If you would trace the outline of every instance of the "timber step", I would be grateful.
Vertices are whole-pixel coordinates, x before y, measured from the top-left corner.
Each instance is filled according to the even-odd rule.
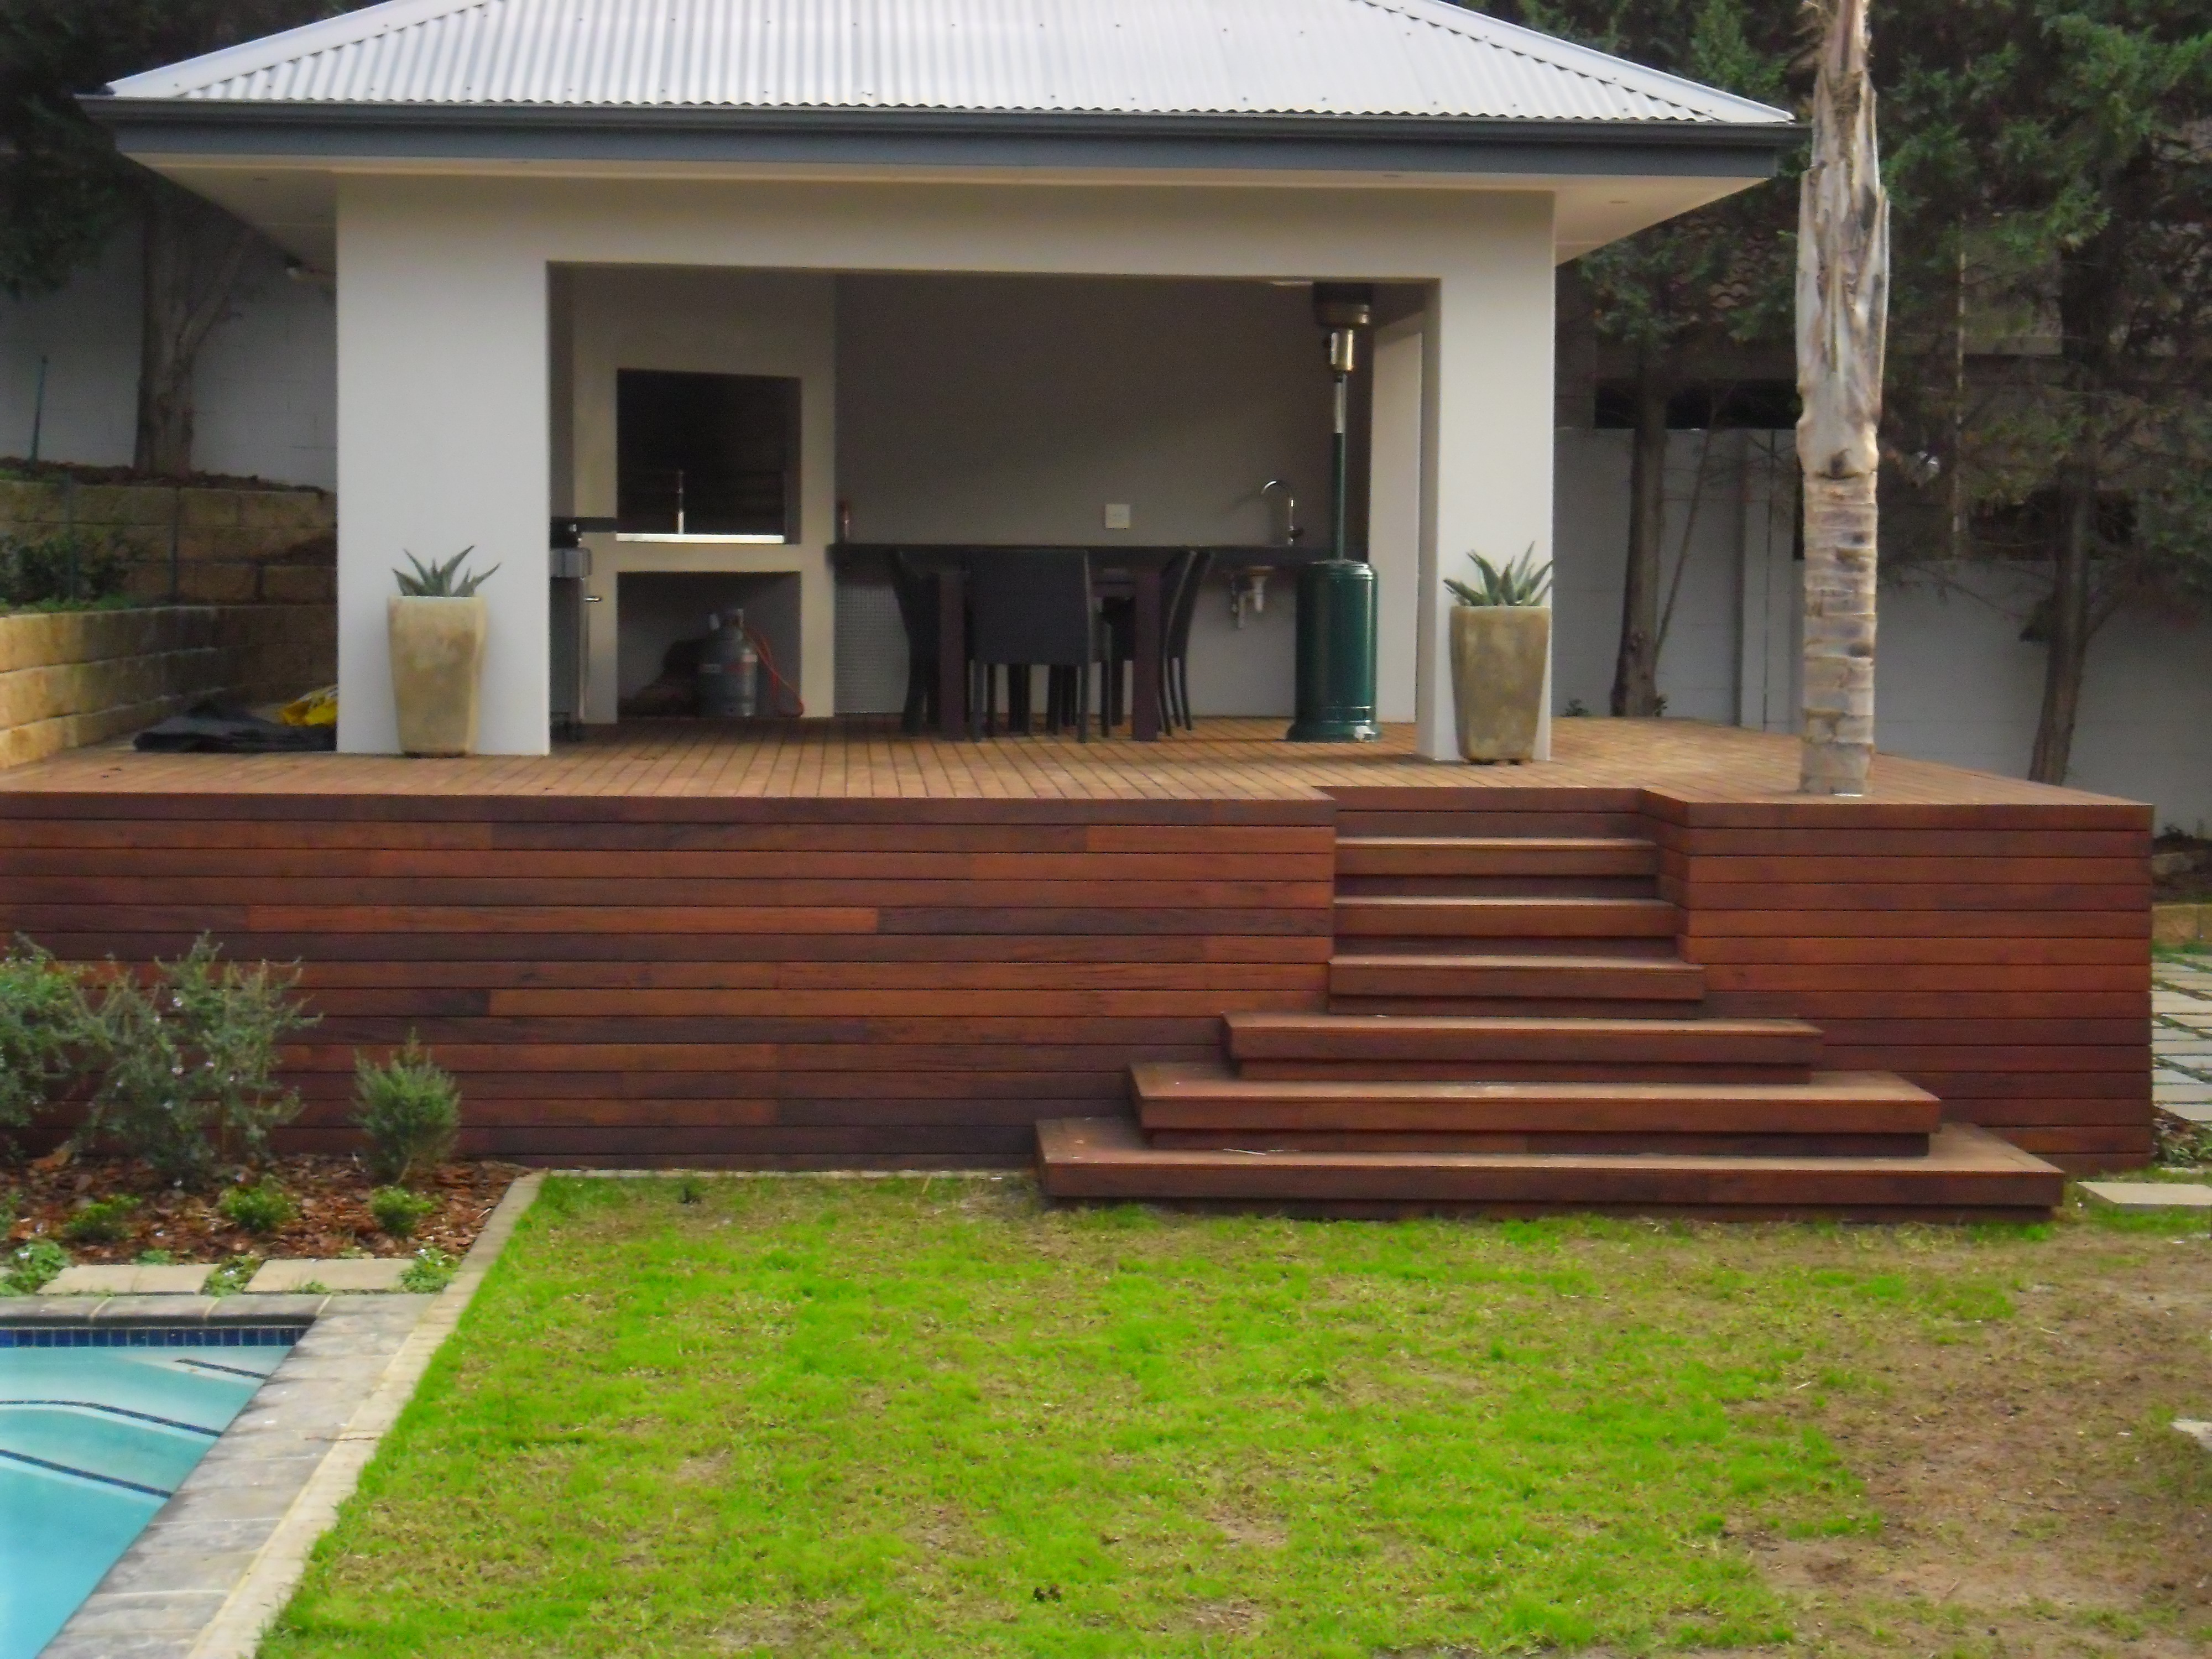
[[[1323,1014],[1239,1012],[1224,1016],[1228,1053],[1247,1075],[1282,1077],[1303,1074],[1273,1067],[1361,1067],[1364,1075],[1382,1079],[1405,1075],[1374,1066],[1455,1067],[1460,1079],[1531,1075],[1523,1072],[1495,1073],[1495,1066],[1560,1067],[1540,1075],[1606,1077],[1634,1066],[1688,1067],[1717,1081],[1802,1080],[1820,1057],[1820,1028],[1796,1020],[1744,1018],[1698,1020],[1556,1017]]]
[[[1680,913],[1675,905],[1659,899],[1623,896],[1390,895],[1339,895],[1334,902],[1334,930],[1338,938],[1371,936],[1507,939],[1673,938],[1680,930]]]
[[[1336,873],[1352,877],[1652,877],[1659,871],[1657,845],[1645,840],[1605,836],[1495,837],[1370,836],[1338,839]]]
[[[1130,1094],[1144,1129],[1234,1133],[1261,1130],[1441,1133],[1548,1131],[1614,1133],[1648,1131],[1728,1134],[1849,1133],[1927,1137],[1941,1124],[1941,1104],[1934,1096],[1892,1073],[1817,1072],[1802,1083],[1662,1085],[1644,1081],[1393,1082],[1367,1079],[1291,1083],[1238,1075],[1220,1061],[1137,1064],[1130,1069]]]
[[[1551,1000],[1639,1002],[1696,1004],[1706,993],[1704,968],[1674,958],[1641,958],[1586,955],[1526,956],[1345,953],[1331,957],[1328,991],[1336,997],[1527,999],[1538,1003]]]
[[[1562,1210],[1701,1214],[1741,1218],[1827,1215],[1862,1218],[2044,1218],[2063,1196],[2064,1176],[2057,1169],[1975,1127],[1943,1125],[1922,1158],[1480,1152],[1268,1152],[1151,1146],[1132,1118],[1048,1120],[1037,1125],[1037,1163],[1042,1188],[1053,1200],[1163,1202],[1371,1216],[1452,1211],[1511,1214]]]

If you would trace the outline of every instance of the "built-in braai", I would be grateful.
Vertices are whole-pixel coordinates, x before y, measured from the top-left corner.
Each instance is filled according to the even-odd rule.
[[[617,513],[622,532],[633,535],[734,537],[787,542],[799,538],[799,381],[794,378],[622,368],[617,374]]]

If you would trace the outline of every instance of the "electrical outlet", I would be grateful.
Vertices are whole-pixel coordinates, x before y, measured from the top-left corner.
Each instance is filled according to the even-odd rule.
[[[1103,514],[1104,527],[1109,530],[1129,530],[1132,526],[1132,507],[1128,503],[1109,503],[1104,505]]]

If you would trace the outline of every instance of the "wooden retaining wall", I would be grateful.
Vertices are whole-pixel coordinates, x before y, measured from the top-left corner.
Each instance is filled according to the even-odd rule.
[[[381,1051],[417,1033],[460,1078],[467,1097],[465,1151],[535,1161],[614,1164],[1024,1162],[1036,1119],[1121,1110],[1131,1060],[1197,1058],[1216,1053],[1223,1012],[1322,1006],[1333,894],[1333,835],[1327,802],[963,801],[0,794],[0,923],[73,958],[173,956],[206,929],[235,957],[300,960],[321,1024],[287,1058],[308,1109],[287,1138],[301,1149],[351,1148],[344,1120],[356,1050]]]
[[[611,1164],[1022,1162],[1036,1119],[1121,1111],[1130,1061],[1213,1056],[1223,1012],[1324,1007],[1336,834],[1644,835],[1662,847],[1662,895],[1685,907],[1681,953],[1708,968],[1711,1012],[1798,1015],[1826,1028],[1827,1066],[1897,1071],[1942,1097],[1948,1111],[2075,1169],[2140,1163],[2149,1149],[2148,808],[2082,798],[2029,805],[1691,801],[1647,788],[1334,789],[1335,799],[1226,801],[0,792],[0,924],[75,958],[173,956],[204,929],[236,957],[300,961],[322,1024],[288,1058],[309,1108],[290,1136],[300,1147],[342,1148],[353,1057],[419,1035],[464,1081],[469,1151],[531,1160]]]
[[[1980,1124],[2067,1168],[2125,1167],[2150,1153],[2150,807],[2086,797],[2030,804],[1690,800],[1659,789],[1488,787],[1471,789],[1334,789],[1344,834],[1636,836],[1661,846],[1659,895],[1684,908],[1679,953],[1707,968],[1708,1013],[1803,1018],[1823,1026],[1825,1067],[1896,1072],[1943,1099],[1947,1118]]]
[[[1662,893],[1686,909],[1682,953],[1708,966],[1709,1004],[1716,1012],[1789,1014],[1822,1024],[1829,1066],[1893,1070],[1942,1097],[1948,1117],[1983,1125],[2067,1168],[2113,1167],[2143,1162],[2150,1153],[2150,808],[2112,801],[1960,805],[1847,803],[1686,803],[1647,793],[1645,833],[1662,845]]]

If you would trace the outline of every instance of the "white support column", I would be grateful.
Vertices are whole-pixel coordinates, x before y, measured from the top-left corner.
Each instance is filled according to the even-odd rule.
[[[349,752],[390,752],[397,749],[385,608],[404,553],[439,559],[473,545],[473,568],[501,567],[482,590],[491,613],[478,749],[484,753],[540,754],[550,748],[548,541],[550,445],[548,270],[544,256],[489,227],[364,180],[341,185],[337,299],[340,537],[338,562],[340,747]]]
[[[1424,477],[1416,698],[1418,751],[1427,759],[1455,760],[1444,576],[1459,574],[1469,550],[1510,562],[1531,547],[1540,564],[1552,558],[1553,447],[1553,264],[1550,198],[1534,194],[1514,200],[1494,233],[1470,240],[1465,261],[1431,289],[1424,326]],[[1536,758],[1549,758],[1551,732],[1548,678]]]
[[[1387,724],[1413,720],[1417,711],[1415,666],[1421,542],[1424,411],[1422,390],[1424,351],[1419,319],[1415,317],[1378,329],[1374,343],[1368,553],[1376,577],[1378,616],[1377,718]]]

